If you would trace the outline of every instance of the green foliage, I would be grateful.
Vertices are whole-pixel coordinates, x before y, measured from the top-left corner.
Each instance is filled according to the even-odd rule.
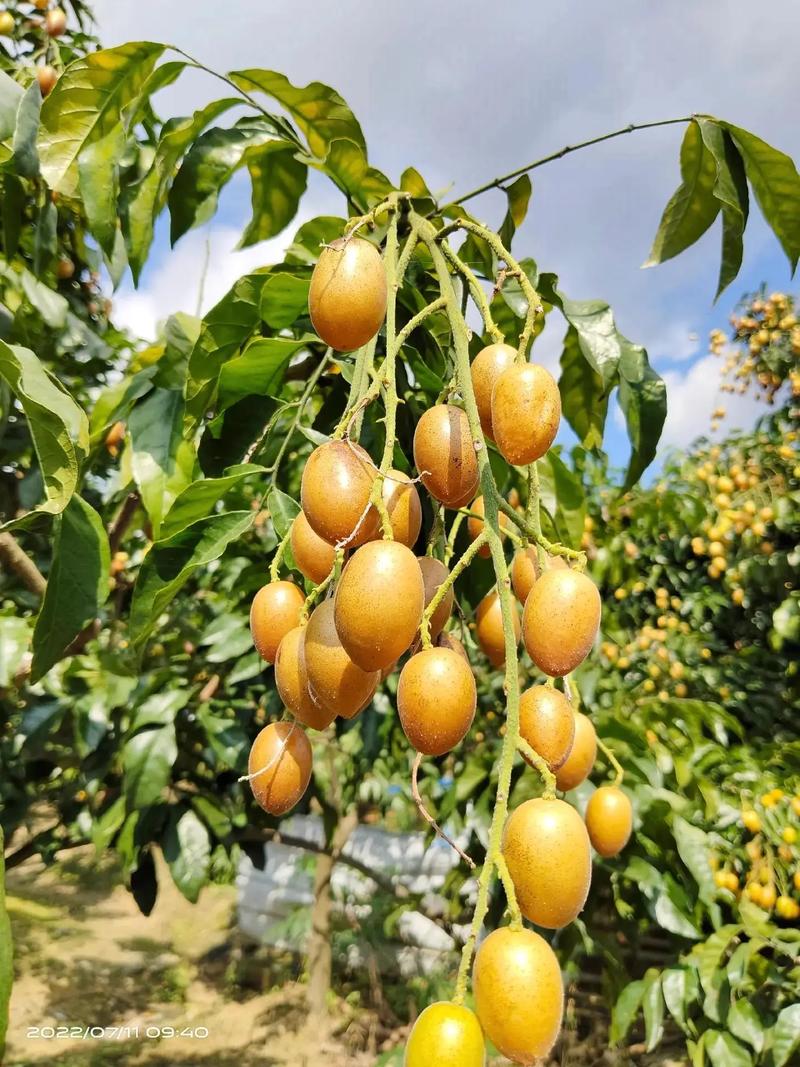
[[[5,895],[4,833],[0,826],[0,1058],[3,1054],[8,1023],[8,1007],[13,979],[13,972],[12,939],[10,921],[6,910]]]

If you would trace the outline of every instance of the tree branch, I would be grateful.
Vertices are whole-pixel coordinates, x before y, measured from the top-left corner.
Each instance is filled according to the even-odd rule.
[[[46,589],[46,581],[36,565],[22,549],[12,534],[5,532],[0,534],[0,563],[7,569],[14,572],[28,589],[39,597],[43,597]]]

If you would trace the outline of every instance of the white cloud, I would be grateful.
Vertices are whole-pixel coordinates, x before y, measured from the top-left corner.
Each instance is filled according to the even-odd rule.
[[[720,359],[708,354],[694,363],[685,375],[675,370],[663,373],[667,385],[668,411],[661,447],[672,446],[685,448],[698,436],[704,434],[720,438],[733,429],[749,429],[760,414],[766,414],[766,406],[751,395],[744,396],[725,394],[720,391]],[[725,408],[726,414],[715,434],[710,433],[711,413],[718,407]]]

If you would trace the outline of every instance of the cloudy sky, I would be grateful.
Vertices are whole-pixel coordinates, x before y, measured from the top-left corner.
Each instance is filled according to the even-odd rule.
[[[748,0],[589,3],[585,0],[476,2],[356,0],[226,0],[196,0],[190,5],[154,0],[95,0],[100,36],[107,45],[140,38],[175,43],[218,71],[257,66],[281,71],[297,84],[319,79],[339,89],[363,124],[372,162],[396,180],[406,165],[416,165],[433,189],[465,190],[568,144],[636,122],[707,112],[732,120],[800,160],[800,125],[796,118],[800,73],[795,52],[782,43],[799,38],[800,6],[796,0],[774,0],[762,8]],[[764,282],[773,290],[793,287],[785,257],[754,209],[745,238],[745,264],[739,278],[713,307],[720,243],[718,222],[693,249],[663,266],[642,270],[662,209],[679,181],[678,156],[682,126],[635,133],[569,156],[535,172],[531,211],[514,249],[560,275],[563,290],[574,299],[602,297],[613,305],[620,330],[644,346],[668,383],[670,409],[664,442],[680,447],[708,428],[709,413],[718,402],[718,362],[707,355],[706,338],[712,326],[723,326],[740,295]],[[249,267],[275,261],[285,238],[242,252],[232,251],[250,211],[247,183],[234,182],[211,226],[188,235],[170,252],[163,230],[137,293],[126,283],[117,298],[117,316],[147,337],[157,321],[175,310],[196,311],[206,242],[212,253],[203,304],[208,307]],[[221,92],[210,77],[193,73],[158,97],[161,114],[185,114]],[[343,212],[340,198],[320,181],[311,183],[302,215]],[[726,427],[750,424],[759,408],[750,400],[727,401]],[[538,342],[538,357],[551,366],[557,358],[562,325],[555,321]],[[499,223],[505,204],[496,192],[471,202],[473,211],[488,222]],[[622,459],[619,422],[608,430],[612,453]]]

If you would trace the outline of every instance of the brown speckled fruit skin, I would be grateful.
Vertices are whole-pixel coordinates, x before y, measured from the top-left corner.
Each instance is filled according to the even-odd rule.
[[[585,824],[576,809],[563,800],[536,798],[523,803],[512,812],[507,821],[503,832],[502,851],[516,890],[518,902],[523,915],[536,925],[551,929],[558,929],[573,921],[584,907],[591,881],[591,847]]]
[[[470,515],[467,520],[467,530],[469,538],[472,542],[483,532],[484,526],[482,519],[473,517]],[[485,516],[485,508],[483,496],[479,495],[472,502],[469,507],[469,511],[481,516]],[[504,512],[499,512],[499,530],[501,541],[506,535],[506,531],[511,521]],[[484,558],[489,558],[491,554],[489,546],[485,544],[478,551],[478,555]]]
[[[575,729],[575,720],[572,707],[563,693],[549,686],[538,685],[526,690],[520,698],[520,735],[547,763],[551,771],[557,770],[566,761],[573,744]]]
[[[592,647],[599,628],[601,612],[601,600],[596,585],[585,575],[569,569],[549,570],[537,580],[525,603],[523,618],[523,638],[527,651],[538,668],[551,677],[560,677],[572,671],[585,659]]]
[[[419,567],[422,575],[424,588],[424,606],[427,607],[440,586],[447,577],[449,573],[445,565],[439,560],[432,557],[417,557]],[[435,641],[450,617],[454,603],[454,594],[452,586],[445,595],[431,618],[430,625],[430,632],[431,640]]]
[[[504,927],[490,933],[478,948],[473,968],[473,989],[477,1014],[484,1032],[503,1055],[517,1064],[531,1067],[550,1052],[560,1032],[563,1014],[563,982],[557,958],[547,942],[538,934],[530,930]]]
[[[382,497],[388,513],[394,539],[409,548],[413,548],[419,536],[422,520],[422,510],[420,498],[416,486],[406,474],[394,469],[389,469],[382,485]]]
[[[494,668],[499,668],[505,664],[505,643],[500,602],[497,590],[492,588],[480,601],[476,610],[476,640]],[[512,600],[512,616],[515,639],[518,644],[521,631],[519,613],[517,606]]]
[[[288,632],[279,645],[275,662],[275,679],[276,687],[283,703],[298,721],[304,725],[317,730],[325,729],[335,719],[335,713],[316,704],[312,699],[308,689],[308,683],[303,656],[303,643],[305,636],[305,627],[298,626]]]
[[[478,353],[471,365],[471,375],[474,393],[483,432],[490,440],[494,440],[493,432],[491,404],[494,387],[501,373],[514,364],[517,350],[504,343],[495,343],[487,346]]]
[[[469,659],[464,646],[460,639],[451,633],[446,632],[439,634],[434,643],[437,647],[446,648],[454,651],[463,658],[469,664]]]
[[[359,713],[371,700],[380,678],[379,671],[365,672],[353,662],[343,647],[336,631],[333,600],[328,600],[317,606],[310,616],[302,648],[304,664],[312,699],[337,715],[350,718]]]
[[[527,465],[542,457],[549,449],[557,433],[561,414],[561,402],[557,383],[550,373],[537,364],[516,364],[503,372],[496,381],[492,396],[492,423],[497,447],[508,462],[517,465]]]
[[[425,592],[422,574],[417,559],[409,548],[395,541],[380,540],[368,543],[354,553],[344,569],[336,592],[334,617],[337,633],[345,650],[354,662],[365,671],[383,670],[395,662],[411,645],[419,627],[424,604]]]
[[[250,784],[255,800],[265,811],[274,816],[281,816],[295,806],[307,789],[312,769],[312,753],[311,746],[302,727],[295,723],[279,722],[270,724],[260,731],[251,748],[248,764],[248,774],[253,774],[261,768],[269,766],[269,770],[251,779]],[[280,746],[285,740],[285,747],[279,756]]]
[[[299,570],[309,580],[318,585],[329,573],[333,566],[335,554],[334,546],[319,536],[311,527],[302,510],[293,520],[290,539],[292,554]]]
[[[622,790],[615,786],[602,786],[595,791],[590,798],[586,809],[585,820],[592,846],[603,858],[610,858],[619,854],[625,846],[630,838],[633,826],[633,811],[630,799]]]
[[[438,404],[425,411],[417,423],[413,440],[414,461],[423,483],[430,494],[448,507],[455,508],[462,507],[473,498],[478,485],[479,475],[477,459],[465,411],[452,405]]]
[[[572,747],[566,761],[556,772],[556,783],[559,790],[567,792],[579,785],[586,779],[593,769],[597,751],[597,740],[595,728],[590,718],[574,710],[575,729]]]
[[[530,547],[518,550],[514,557],[511,570],[512,588],[518,600],[524,605],[530,592],[538,577],[540,572],[537,549]],[[545,569],[568,569],[568,565],[563,557],[554,556],[548,558]]]
[[[369,499],[375,475],[375,468],[368,454],[360,445],[334,439],[319,446],[308,457],[301,480],[301,506],[309,524],[317,535],[333,545],[349,539],[359,522]],[[371,507],[356,534],[346,547],[351,548],[369,541],[377,532],[379,521],[377,509]]]
[[[476,711],[477,695],[475,680],[468,664],[456,651],[439,647],[421,651],[409,659],[400,673],[397,692],[397,706],[401,724],[411,745],[418,751],[426,755],[437,756],[449,751],[462,740],[471,726]]]
[[[380,254],[373,244],[355,236],[346,242],[342,238],[323,249],[312,274],[309,292],[309,312],[315,331],[324,342],[339,351],[351,351],[367,343],[379,330],[385,316],[387,301],[387,287],[385,270]]]
[[[250,617],[250,627],[255,647],[263,659],[269,663],[274,663],[278,648],[283,637],[293,628],[299,624],[300,613],[305,599],[303,592],[294,583],[287,581],[278,581],[267,584],[257,592],[251,604]]]

